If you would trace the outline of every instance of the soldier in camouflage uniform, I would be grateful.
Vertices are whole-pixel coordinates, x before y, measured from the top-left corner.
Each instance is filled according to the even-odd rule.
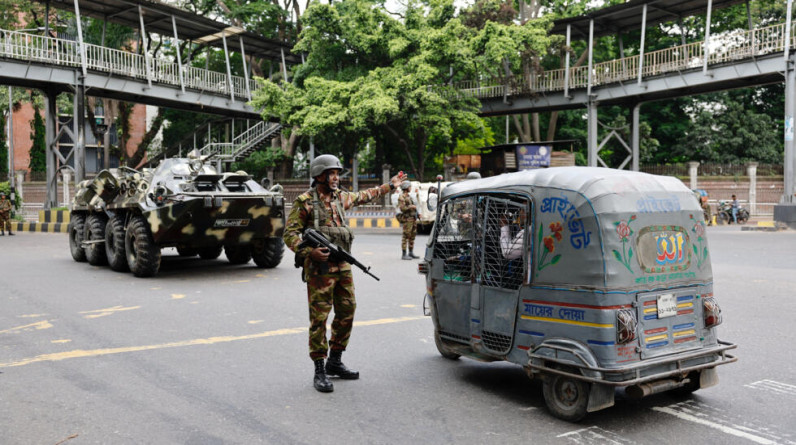
[[[4,236],[6,227],[10,235],[14,235],[11,230],[10,213],[12,208],[12,204],[10,200],[6,199],[6,195],[5,192],[0,192],[0,236]]]
[[[401,242],[402,252],[402,260],[410,260],[420,258],[414,254],[413,249],[417,231],[417,209],[410,195],[410,191],[411,185],[409,181],[404,181],[401,185],[402,192],[398,199],[398,204],[400,211],[400,220],[402,227],[402,238]]]
[[[304,229],[311,227],[323,234],[333,243],[350,252],[353,233],[347,225],[344,212],[349,208],[369,202],[388,193],[400,184],[404,176],[401,172],[391,179],[390,183],[356,193],[338,190],[339,176],[342,169],[339,159],[332,155],[321,155],[312,160],[309,173],[313,178],[312,187],[296,198],[286,222],[283,238],[287,246],[296,253],[296,264],[303,266],[303,279],[307,284],[310,325],[309,334],[309,354],[315,365],[314,386],[319,392],[333,392],[333,385],[327,376],[337,376],[343,379],[358,379],[359,373],[348,368],[341,362],[341,356],[349,341],[356,305],[351,265],[346,262],[337,263],[329,262],[329,250],[325,248],[298,248]],[[326,322],[333,307],[335,314],[332,325],[332,334],[328,344],[326,336]],[[324,365],[328,351],[329,361]]]

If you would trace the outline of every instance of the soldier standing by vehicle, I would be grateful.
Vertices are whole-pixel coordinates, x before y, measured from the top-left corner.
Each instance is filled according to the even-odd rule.
[[[7,228],[10,236],[15,234],[11,231],[10,214],[12,208],[12,204],[10,200],[7,200],[5,192],[0,192],[0,236],[5,235],[5,229]]]
[[[334,244],[350,252],[353,234],[346,222],[344,211],[352,207],[366,203],[387,194],[402,182],[405,176],[402,172],[390,179],[390,183],[356,193],[342,191],[338,189],[340,174],[343,168],[338,158],[332,155],[321,155],[312,160],[309,173],[313,179],[311,188],[296,198],[286,222],[283,238],[287,246],[296,253],[296,267],[303,266],[303,279],[307,284],[310,323],[309,336],[309,354],[315,365],[314,388],[321,392],[332,392],[334,388],[328,376],[336,376],[348,380],[359,379],[359,373],[348,368],[340,360],[350,338],[356,304],[351,266],[348,262],[329,262],[329,249],[321,247],[311,247],[299,248],[304,230],[311,227],[324,235]],[[326,331],[326,322],[333,307],[335,312],[331,338],[327,344]],[[323,365],[330,348],[329,360]]]
[[[401,212],[400,216],[400,220],[402,227],[402,238],[401,242],[402,250],[402,260],[410,260],[420,258],[413,253],[414,242],[417,232],[417,208],[410,195],[410,191],[411,185],[409,181],[404,181],[401,185],[402,192],[398,199],[398,205]]]

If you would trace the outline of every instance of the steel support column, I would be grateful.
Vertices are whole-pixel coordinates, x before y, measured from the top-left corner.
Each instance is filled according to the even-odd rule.
[[[151,89],[152,83],[152,74],[150,57],[148,51],[148,41],[146,33],[145,28],[141,5],[138,5],[139,20],[140,24],[141,31],[141,40],[143,48],[142,48],[145,60],[145,66],[148,85]],[[75,0],[76,3],[79,0]]]
[[[565,61],[564,84],[564,97],[569,97],[570,66],[570,59],[571,29],[571,25],[568,24],[566,34],[566,48]],[[508,134],[507,136],[507,144],[508,142]],[[508,119],[507,124],[508,126]]]
[[[245,80],[245,89],[247,97],[250,102],[252,100],[251,89],[249,84],[250,82],[248,69],[246,61],[246,56],[244,44],[242,37],[239,37],[239,39],[241,50],[242,59],[244,76]]]
[[[58,150],[56,137],[57,106],[56,101],[58,93],[53,90],[44,91],[45,97],[45,133],[46,155],[46,175],[47,179],[44,205],[44,209],[47,210],[57,206],[57,156],[54,152]]]
[[[703,73],[707,74],[708,63],[710,56],[710,30],[711,22],[712,4],[712,0],[708,0],[706,20],[705,38],[703,52]]]
[[[593,80],[593,45],[594,23],[593,18],[589,23],[589,29],[588,52],[588,62],[587,85],[587,97],[591,97],[591,92]]]
[[[784,193],[781,202],[785,204],[792,204],[794,200],[794,114],[796,114],[796,70],[793,59],[787,65],[785,96],[785,123],[784,146]]]
[[[87,65],[86,50],[83,37],[82,28],[81,17],[79,7],[79,0],[74,0],[74,7],[76,19],[77,31],[78,36],[78,40],[80,51],[82,74],[84,78],[87,73]]]
[[[632,151],[631,155],[632,157],[632,171],[639,171],[640,138],[640,111],[641,103],[636,103],[632,110],[632,127],[631,131],[632,137],[632,143],[631,141]]]
[[[596,167],[598,163],[598,115],[597,102],[590,99],[587,105],[588,109],[587,118],[587,134],[588,142],[587,140],[588,156],[588,166]]]
[[[176,56],[178,64],[179,80],[182,93],[185,93],[184,77],[182,61],[181,60],[180,48],[175,16],[173,14],[171,17],[172,21],[173,31],[175,42]]]
[[[228,49],[225,35],[225,31],[222,30],[222,40],[225,58],[226,68],[227,74],[227,78],[230,90],[230,99],[233,103],[235,101],[234,94],[234,87],[232,79],[231,72]]]
[[[638,68],[638,84],[641,85],[642,83],[643,75],[645,43],[646,24],[647,10],[647,5],[646,2],[643,6],[642,15],[641,33],[640,46],[640,54]]]
[[[74,152],[73,156],[75,167],[75,179],[76,183],[85,180],[85,87],[81,84],[76,86],[73,101],[73,134]]]

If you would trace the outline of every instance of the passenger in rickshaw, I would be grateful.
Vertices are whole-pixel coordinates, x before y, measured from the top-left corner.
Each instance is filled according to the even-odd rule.
[[[500,237],[501,251],[505,259],[510,260],[520,258],[523,252],[523,240],[526,221],[526,211],[523,207],[519,212],[517,220],[511,223],[505,215],[501,217],[500,226]],[[512,236],[512,231],[515,234]]]

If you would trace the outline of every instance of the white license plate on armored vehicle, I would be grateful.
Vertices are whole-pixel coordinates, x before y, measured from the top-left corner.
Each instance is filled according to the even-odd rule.
[[[659,319],[667,317],[674,316],[677,314],[677,300],[674,294],[662,294],[657,297],[657,314]]]

